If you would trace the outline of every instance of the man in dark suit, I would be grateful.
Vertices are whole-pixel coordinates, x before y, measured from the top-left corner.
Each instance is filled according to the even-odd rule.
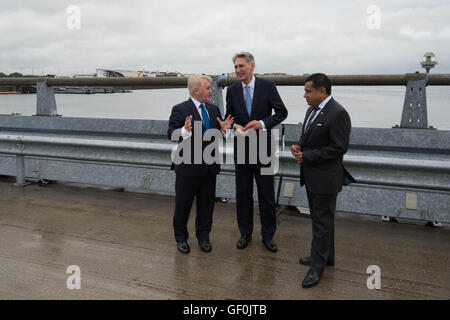
[[[300,186],[306,185],[307,196],[311,215],[313,236],[311,248],[311,255],[300,259],[300,264],[310,265],[310,269],[302,283],[303,288],[315,286],[319,282],[326,265],[331,266],[335,264],[334,235],[334,222],[337,194],[342,190],[342,186],[355,181],[343,166],[343,157],[348,148],[351,129],[351,120],[346,110],[336,101],[331,97],[331,82],[325,74],[317,73],[306,78],[304,88],[305,92],[304,96],[309,106],[302,127],[302,134],[298,145],[291,145],[291,151],[300,165]]]
[[[236,134],[244,134],[249,130],[256,130],[258,138],[260,130],[269,130],[268,150],[270,150],[270,130],[275,126],[283,121],[287,116],[287,110],[283,103],[273,82],[255,77],[253,73],[255,66],[254,56],[247,52],[236,53],[233,59],[236,75],[239,80],[227,88],[226,101],[226,114],[233,116],[235,120],[234,127]],[[245,150],[238,150],[235,143],[235,160],[239,152],[244,152],[246,160],[243,165],[235,161],[236,195],[237,221],[241,236],[237,243],[237,248],[244,249],[252,239],[253,225],[253,177],[255,178],[257,186],[261,225],[262,240],[267,249],[272,252],[277,252],[277,246],[273,240],[276,227],[275,198],[274,191],[274,176],[261,174],[261,163],[258,158],[257,164],[248,163],[248,141]]]
[[[171,164],[176,173],[175,192],[175,209],[173,219],[174,234],[178,250],[184,253],[190,253],[190,248],[187,241],[189,235],[187,225],[194,198],[196,198],[197,213],[195,222],[197,239],[201,250],[205,252],[211,252],[211,244],[209,238],[212,225],[212,216],[215,202],[216,176],[220,170],[220,163],[210,163],[203,158],[203,151],[210,143],[214,143],[213,139],[209,141],[203,139],[203,135],[207,131],[221,130],[225,132],[231,127],[233,120],[230,116],[223,122],[218,107],[209,103],[212,94],[211,85],[211,78],[203,75],[194,75],[189,78],[188,86],[191,97],[186,101],[174,106],[171,113],[168,126],[168,136],[170,140],[180,142],[179,145],[189,146],[189,150],[181,150],[191,155],[184,159],[176,164]],[[202,140],[195,139],[199,133]],[[202,146],[195,146],[199,142]]]

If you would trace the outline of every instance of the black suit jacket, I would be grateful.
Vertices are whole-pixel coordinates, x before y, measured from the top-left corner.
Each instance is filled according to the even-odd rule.
[[[271,151],[270,138],[271,140],[270,129],[282,122],[288,116],[288,111],[283,103],[275,85],[272,81],[262,79],[255,77],[255,85],[252,103],[252,110],[250,116],[248,114],[244,98],[242,83],[240,80],[236,82],[227,88],[226,101],[226,113],[225,118],[229,115],[234,116],[234,123],[245,127],[251,120],[261,120],[263,121],[268,132],[268,139],[267,150]],[[248,145],[246,151],[246,159],[248,159]],[[235,146],[235,162],[237,155]],[[272,114],[272,110],[274,110],[274,114]],[[258,144],[258,151],[259,149],[259,142]]]
[[[305,125],[308,118],[313,109],[311,106],[307,111],[302,128],[302,135],[300,139],[299,144],[303,153],[303,162],[301,165],[301,186],[306,185],[307,190],[312,193],[321,194],[336,194],[341,191],[345,175],[351,182],[355,182],[352,176],[346,171],[343,165],[343,156],[348,150],[351,128],[351,120],[346,110],[337,102],[332,97],[305,132]]]
[[[175,169],[176,174],[187,176],[204,176],[210,174],[218,174],[220,171],[220,164],[211,164],[209,165],[204,163],[200,164],[194,164],[194,140],[193,138],[195,133],[194,122],[199,120],[202,124],[202,136],[205,132],[205,128],[201,117],[194,103],[190,98],[188,100],[179,104],[175,105],[172,109],[169,121],[167,134],[169,139],[171,140],[172,134],[176,129],[180,129],[184,126],[186,118],[191,115],[193,123],[192,132],[192,136],[187,139],[191,139],[191,163],[187,164],[183,163],[176,165],[172,163],[171,170]],[[222,119],[219,108],[215,105],[209,103],[205,103],[205,106],[208,112],[210,119],[210,128],[221,129],[216,117]],[[214,140],[210,141],[202,141],[202,152],[209,144],[214,142]],[[184,141],[181,136],[177,142]]]

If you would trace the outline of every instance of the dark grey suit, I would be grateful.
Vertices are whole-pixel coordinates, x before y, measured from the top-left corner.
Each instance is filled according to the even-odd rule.
[[[261,232],[262,238],[266,241],[271,241],[276,230],[275,196],[274,193],[274,179],[273,175],[260,175],[261,165],[259,158],[257,164],[248,164],[248,157],[249,148],[247,142],[245,152],[246,164],[236,164],[237,150],[235,141],[234,157],[235,155],[236,202],[238,226],[242,236],[246,237],[252,235],[253,229],[253,176],[257,185],[261,224],[262,225]],[[252,120],[262,120],[268,132],[268,141],[267,150],[271,150],[270,139],[270,130],[275,126],[284,120],[287,116],[288,112],[281,99],[275,85],[272,81],[261,79],[256,77],[252,105],[251,114],[249,115],[245,105],[242,82],[238,81],[227,88],[226,101],[226,116],[230,115],[234,117],[235,124],[238,124],[244,127]]]
[[[342,189],[345,175],[351,182],[355,181],[343,166],[343,157],[348,148],[351,129],[351,120],[346,110],[337,102],[332,97],[305,131],[305,126],[313,108],[308,108],[302,128],[302,133],[299,144],[303,153],[303,162],[300,167],[300,184],[306,186],[313,227],[313,237],[311,249],[311,268],[321,273],[327,262],[334,263],[335,256],[334,245],[334,217],[336,205],[337,195]]]

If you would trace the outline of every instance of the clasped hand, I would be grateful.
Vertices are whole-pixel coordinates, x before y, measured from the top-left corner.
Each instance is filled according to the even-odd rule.
[[[293,154],[296,159],[296,160],[298,163],[302,163],[303,161],[303,154],[300,148],[300,146],[296,145],[292,145],[290,149],[291,153]]]

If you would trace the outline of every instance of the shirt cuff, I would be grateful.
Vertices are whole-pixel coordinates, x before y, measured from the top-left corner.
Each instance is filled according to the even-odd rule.
[[[221,131],[225,139],[228,139],[231,135],[233,130],[229,129],[227,129],[225,133],[222,129]]]
[[[264,123],[261,119],[260,121],[261,125],[262,125],[262,129],[265,130],[266,128]]]

